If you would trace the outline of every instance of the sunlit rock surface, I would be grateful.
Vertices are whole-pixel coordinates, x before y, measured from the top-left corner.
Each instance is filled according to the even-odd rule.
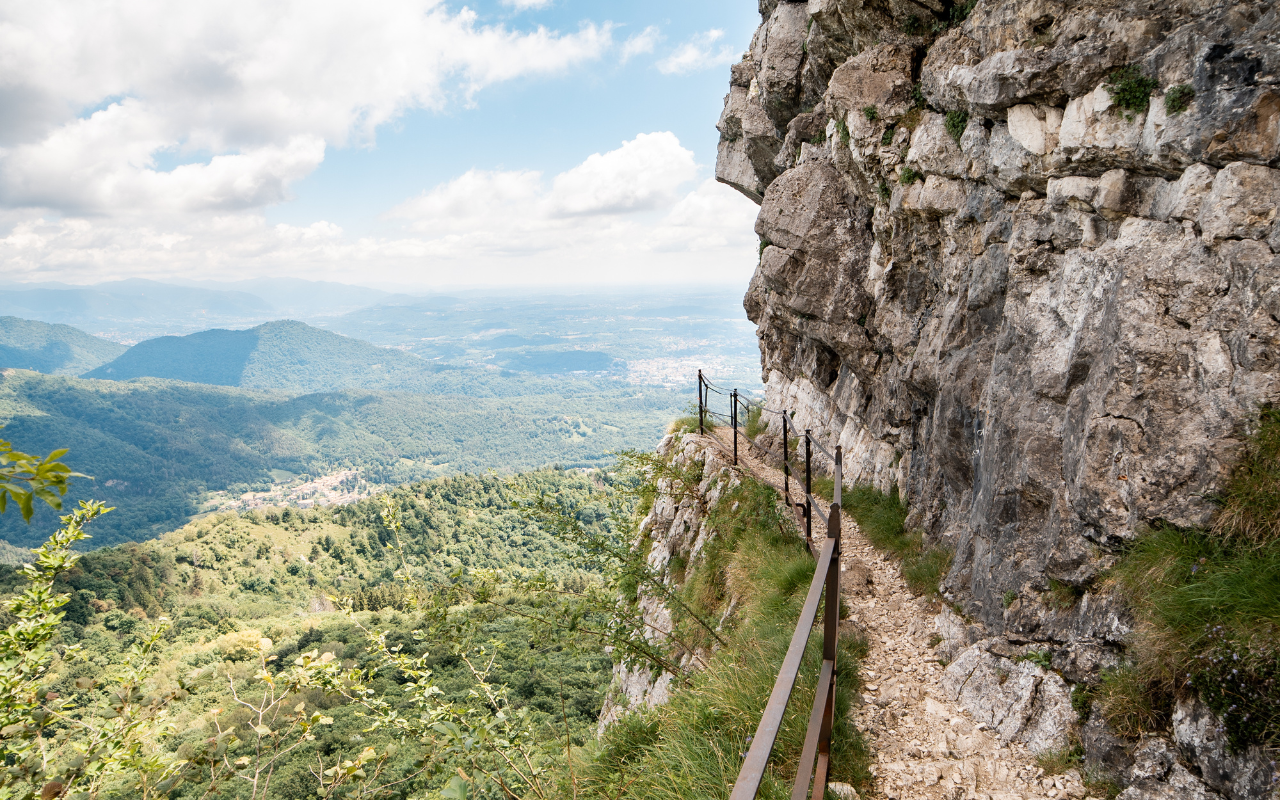
[[[1054,668],[1069,680],[1091,682],[1115,660],[1132,622],[1091,583],[1143,526],[1159,519],[1190,527],[1210,520],[1213,497],[1239,452],[1244,424],[1280,390],[1280,10],[1268,3],[980,0],[968,18],[953,25],[941,6],[861,0],[761,3],[763,24],[734,75],[723,117],[718,177],[759,202],[760,262],[743,303],[758,329],[769,407],[794,409],[796,424],[845,449],[845,476],[900,491],[912,510],[907,524],[956,553],[944,591],[987,636],[1054,646]],[[1124,776],[1131,796],[1262,796],[1233,778],[1205,783],[1175,762],[1159,775]],[[1157,83],[1147,105],[1130,110],[1118,106],[1107,77],[1128,64]],[[1084,593],[1080,602],[1060,611],[1045,601],[1051,580]],[[1212,744],[1179,743],[1180,750],[1202,773],[1215,757]],[[1166,108],[1165,94],[1180,84],[1195,90],[1185,110]],[[952,619],[956,655],[975,650]]]

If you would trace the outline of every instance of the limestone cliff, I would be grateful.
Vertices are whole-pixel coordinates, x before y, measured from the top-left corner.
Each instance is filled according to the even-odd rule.
[[[1054,666],[1071,681],[1094,679],[1130,630],[1123,609],[1089,591],[1118,548],[1150,522],[1203,525],[1257,407],[1280,398],[1280,91],[1280,11],[1271,3],[1003,0],[958,4],[928,0],[760,0],[762,23],[741,63],[734,66],[722,118],[717,177],[760,203],[761,260],[744,301],[757,326],[769,405],[796,409],[796,423],[845,448],[845,476],[900,490],[912,510],[908,524],[956,553],[943,590],[992,636],[1054,645]],[[1083,602],[1061,611],[1042,600],[1052,580],[1086,593]]]
[[[769,403],[797,409],[797,422],[846,447],[846,476],[886,487],[897,483],[912,509],[910,524],[955,548],[947,590],[989,628],[1020,637],[1105,640],[1121,630],[1103,614],[1085,621],[1003,608],[1007,591],[1032,599],[1053,580],[1086,587],[1114,546],[1154,519],[1195,526],[1209,519],[1212,495],[1234,458],[1245,422],[1280,391],[1280,229],[1275,222],[1280,174],[1280,11],[1256,3],[979,1],[963,21],[948,4],[830,0],[761,2],[763,22],[745,59],[734,67],[721,127],[718,178],[760,202],[761,258],[744,303],[758,330]],[[1127,65],[1156,86],[1141,111],[1119,108],[1107,77]],[[1184,111],[1169,113],[1165,92],[1187,84],[1193,93]]]

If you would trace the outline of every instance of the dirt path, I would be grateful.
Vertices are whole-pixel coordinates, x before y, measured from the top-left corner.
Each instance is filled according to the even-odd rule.
[[[941,686],[943,668],[935,651],[937,604],[912,594],[900,576],[897,563],[883,556],[868,543],[852,519],[842,520],[842,589],[854,620],[868,632],[870,651],[863,664],[866,687],[854,712],[856,726],[870,738],[878,792],[893,800],[945,800],[1057,798],[1084,798],[1087,794],[1076,772],[1047,777],[1030,752],[1018,744],[1004,744],[947,697]],[[754,475],[782,491],[783,473],[765,463],[739,438],[739,463]],[[732,456],[732,433],[722,429],[707,437]],[[815,540],[822,541],[820,520],[814,520]],[[827,502],[818,501],[824,513],[830,511]]]

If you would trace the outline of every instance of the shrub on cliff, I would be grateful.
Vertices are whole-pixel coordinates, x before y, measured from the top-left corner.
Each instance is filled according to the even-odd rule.
[[[1126,119],[1132,121],[1134,114],[1146,112],[1152,92],[1157,88],[1158,82],[1143,75],[1136,64],[1130,64],[1110,74],[1106,82],[1107,89],[1114,103],[1120,108],[1126,111]]]

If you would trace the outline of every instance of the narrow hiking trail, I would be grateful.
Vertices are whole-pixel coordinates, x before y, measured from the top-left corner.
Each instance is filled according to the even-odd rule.
[[[866,631],[870,651],[862,663],[864,690],[853,712],[856,727],[869,738],[878,793],[892,800],[1028,800],[1035,798],[1084,798],[1088,796],[1076,770],[1050,777],[1036,765],[1035,755],[1017,743],[1004,744],[947,696],[942,686],[943,667],[936,652],[938,602],[913,595],[899,574],[898,564],[872,547],[851,518],[842,515],[842,591],[852,618],[843,624],[855,625]],[[740,466],[782,492],[783,472],[765,463],[756,449],[740,436],[738,446]],[[704,437],[732,458],[732,432],[719,429]],[[819,543],[826,537],[819,520],[814,520],[814,539]],[[829,513],[829,504],[818,498],[823,513]]]

